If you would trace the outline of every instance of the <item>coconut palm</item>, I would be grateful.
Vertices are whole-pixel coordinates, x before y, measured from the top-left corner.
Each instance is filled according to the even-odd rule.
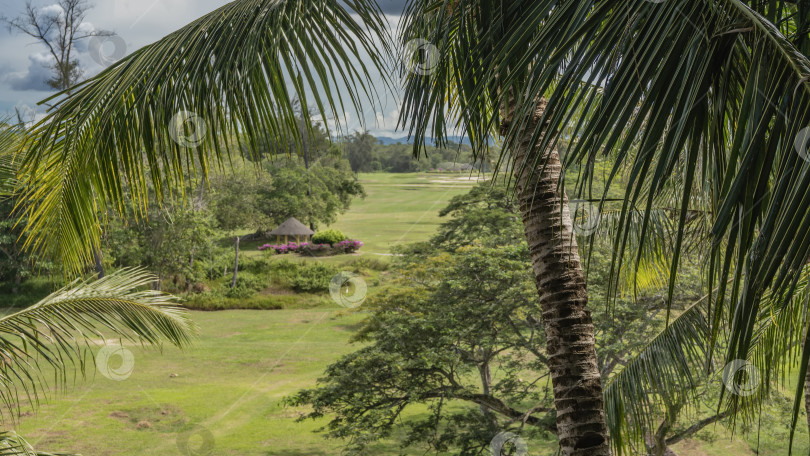
[[[804,235],[810,220],[810,168],[806,160],[806,127],[810,118],[809,8],[806,2],[700,1],[691,0],[571,1],[417,0],[410,3],[403,23],[402,43],[417,39],[431,43],[438,57],[428,74],[409,75],[403,109],[404,121],[420,144],[429,135],[441,145],[450,132],[464,131],[481,154],[499,133],[503,134],[503,159],[512,159],[546,325],[550,358],[560,357],[551,365],[562,454],[608,454],[600,381],[592,348],[593,328],[585,308],[586,292],[566,195],[560,176],[563,165],[581,164],[581,184],[574,189],[579,197],[588,199],[595,159],[613,162],[610,184],[624,174],[626,189],[614,251],[614,271],[635,265],[624,258],[633,211],[645,212],[641,233],[646,232],[656,199],[676,182],[682,187],[675,217],[681,233],[695,198],[707,198],[712,219],[712,244],[706,255],[709,294],[703,316],[709,327],[705,358],[749,359],[755,350],[764,293],[773,294],[784,307],[790,300],[810,249],[810,238]],[[627,409],[609,408],[614,446],[622,448]],[[663,372],[688,372],[688,356],[667,356],[658,367]],[[670,295],[674,284],[684,240],[679,234],[670,263]],[[667,344],[669,351],[686,350],[695,338],[684,335]],[[644,393],[644,378],[636,377],[637,394],[624,396],[622,406]],[[563,164],[555,147],[562,139],[572,141]],[[716,352],[722,328],[728,328],[728,350]],[[724,398],[734,409],[749,402],[728,393]],[[810,350],[802,351],[799,374],[803,379]],[[801,331],[779,333],[795,342],[803,338]],[[781,369],[770,357],[765,372]],[[794,421],[800,407],[801,385],[797,391]],[[670,382],[661,387],[676,387],[684,383]]]
[[[421,48],[437,54],[407,75],[402,121],[422,147],[428,135],[443,145],[449,135],[463,130],[483,157],[493,138],[503,136],[503,162],[512,161],[544,314],[562,454],[609,454],[609,442],[586,289],[569,204],[560,176],[567,165],[580,164],[581,183],[575,190],[579,198],[600,198],[589,193],[595,159],[613,162],[609,184],[624,172],[627,179],[614,251],[616,278],[640,261],[625,258],[634,213],[642,211],[641,234],[648,231],[655,201],[676,182],[681,189],[675,219],[682,234],[694,199],[707,200],[712,220],[712,244],[706,256],[709,290],[704,313],[709,335],[705,358],[750,359],[755,348],[765,293],[784,305],[790,301],[809,251],[810,175],[802,133],[809,120],[808,6],[805,2],[720,0],[558,1],[554,0],[412,0],[405,13],[400,40],[408,49],[416,38]],[[72,96],[55,100],[55,108],[38,126],[23,163],[32,248],[52,254],[73,269],[89,262],[98,240],[97,210],[120,207],[125,187],[134,194],[142,207],[149,177],[159,192],[183,179],[185,168],[197,168],[204,174],[229,154],[231,136],[250,146],[260,130],[295,141],[298,129],[291,101],[294,96],[316,107],[323,117],[341,118],[345,104],[360,112],[363,97],[375,94],[369,80],[370,69],[382,71],[389,48],[384,20],[372,0],[236,0],[135,53],[75,89]],[[614,446],[620,450],[630,422],[622,409],[608,409]],[[692,366],[682,356],[663,357],[662,372],[683,372]],[[670,263],[671,295],[685,238],[679,233]],[[680,336],[665,345],[672,350],[686,350],[694,338]],[[718,355],[721,328],[728,328],[728,350]],[[562,138],[572,142],[562,161],[555,147]],[[726,394],[725,399],[732,410],[749,402]],[[800,364],[803,377],[810,351],[803,349]],[[644,379],[636,378],[637,396],[643,392]],[[771,356],[763,369],[779,369]],[[679,388],[683,383],[669,382],[660,388]],[[800,332],[779,333],[797,341]]]

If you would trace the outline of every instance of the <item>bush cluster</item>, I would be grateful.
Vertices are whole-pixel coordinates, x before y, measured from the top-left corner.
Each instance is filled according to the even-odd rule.
[[[333,245],[340,242],[348,239],[346,235],[340,231],[335,229],[330,229],[323,231],[319,232],[312,236],[312,244],[326,244]]]

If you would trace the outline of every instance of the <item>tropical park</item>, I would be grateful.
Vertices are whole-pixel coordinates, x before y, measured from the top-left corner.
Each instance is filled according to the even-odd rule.
[[[810,2],[725,0],[160,0],[3,0],[0,15],[0,348],[0,455],[200,455],[717,456],[810,454]]]

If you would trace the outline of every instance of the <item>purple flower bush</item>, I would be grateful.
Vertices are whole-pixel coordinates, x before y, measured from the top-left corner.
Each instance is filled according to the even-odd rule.
[[[337,251],[342,251],[342,253],[351,253],[355,252],[360,249],[363,245],[362,241],[348,239],[337,243],[332,248]]]
[[[364,244],[360,241],[356,240],[344,240],[331,246],[328,244],[315,244],[307,242],[298,243],[292,242],[285,244],[266,244],[258,247],[258,251],[271,251],[277,254],[297,253],[309,256],[324,256],[328,255],[353,253],[360,249]]]

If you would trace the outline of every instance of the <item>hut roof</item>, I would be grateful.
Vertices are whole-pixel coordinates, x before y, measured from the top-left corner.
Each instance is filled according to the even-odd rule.
[[[271,235],[312,235],[315,233],[299,221],[292,216],[280,225],[274,230],[269,233]]]

